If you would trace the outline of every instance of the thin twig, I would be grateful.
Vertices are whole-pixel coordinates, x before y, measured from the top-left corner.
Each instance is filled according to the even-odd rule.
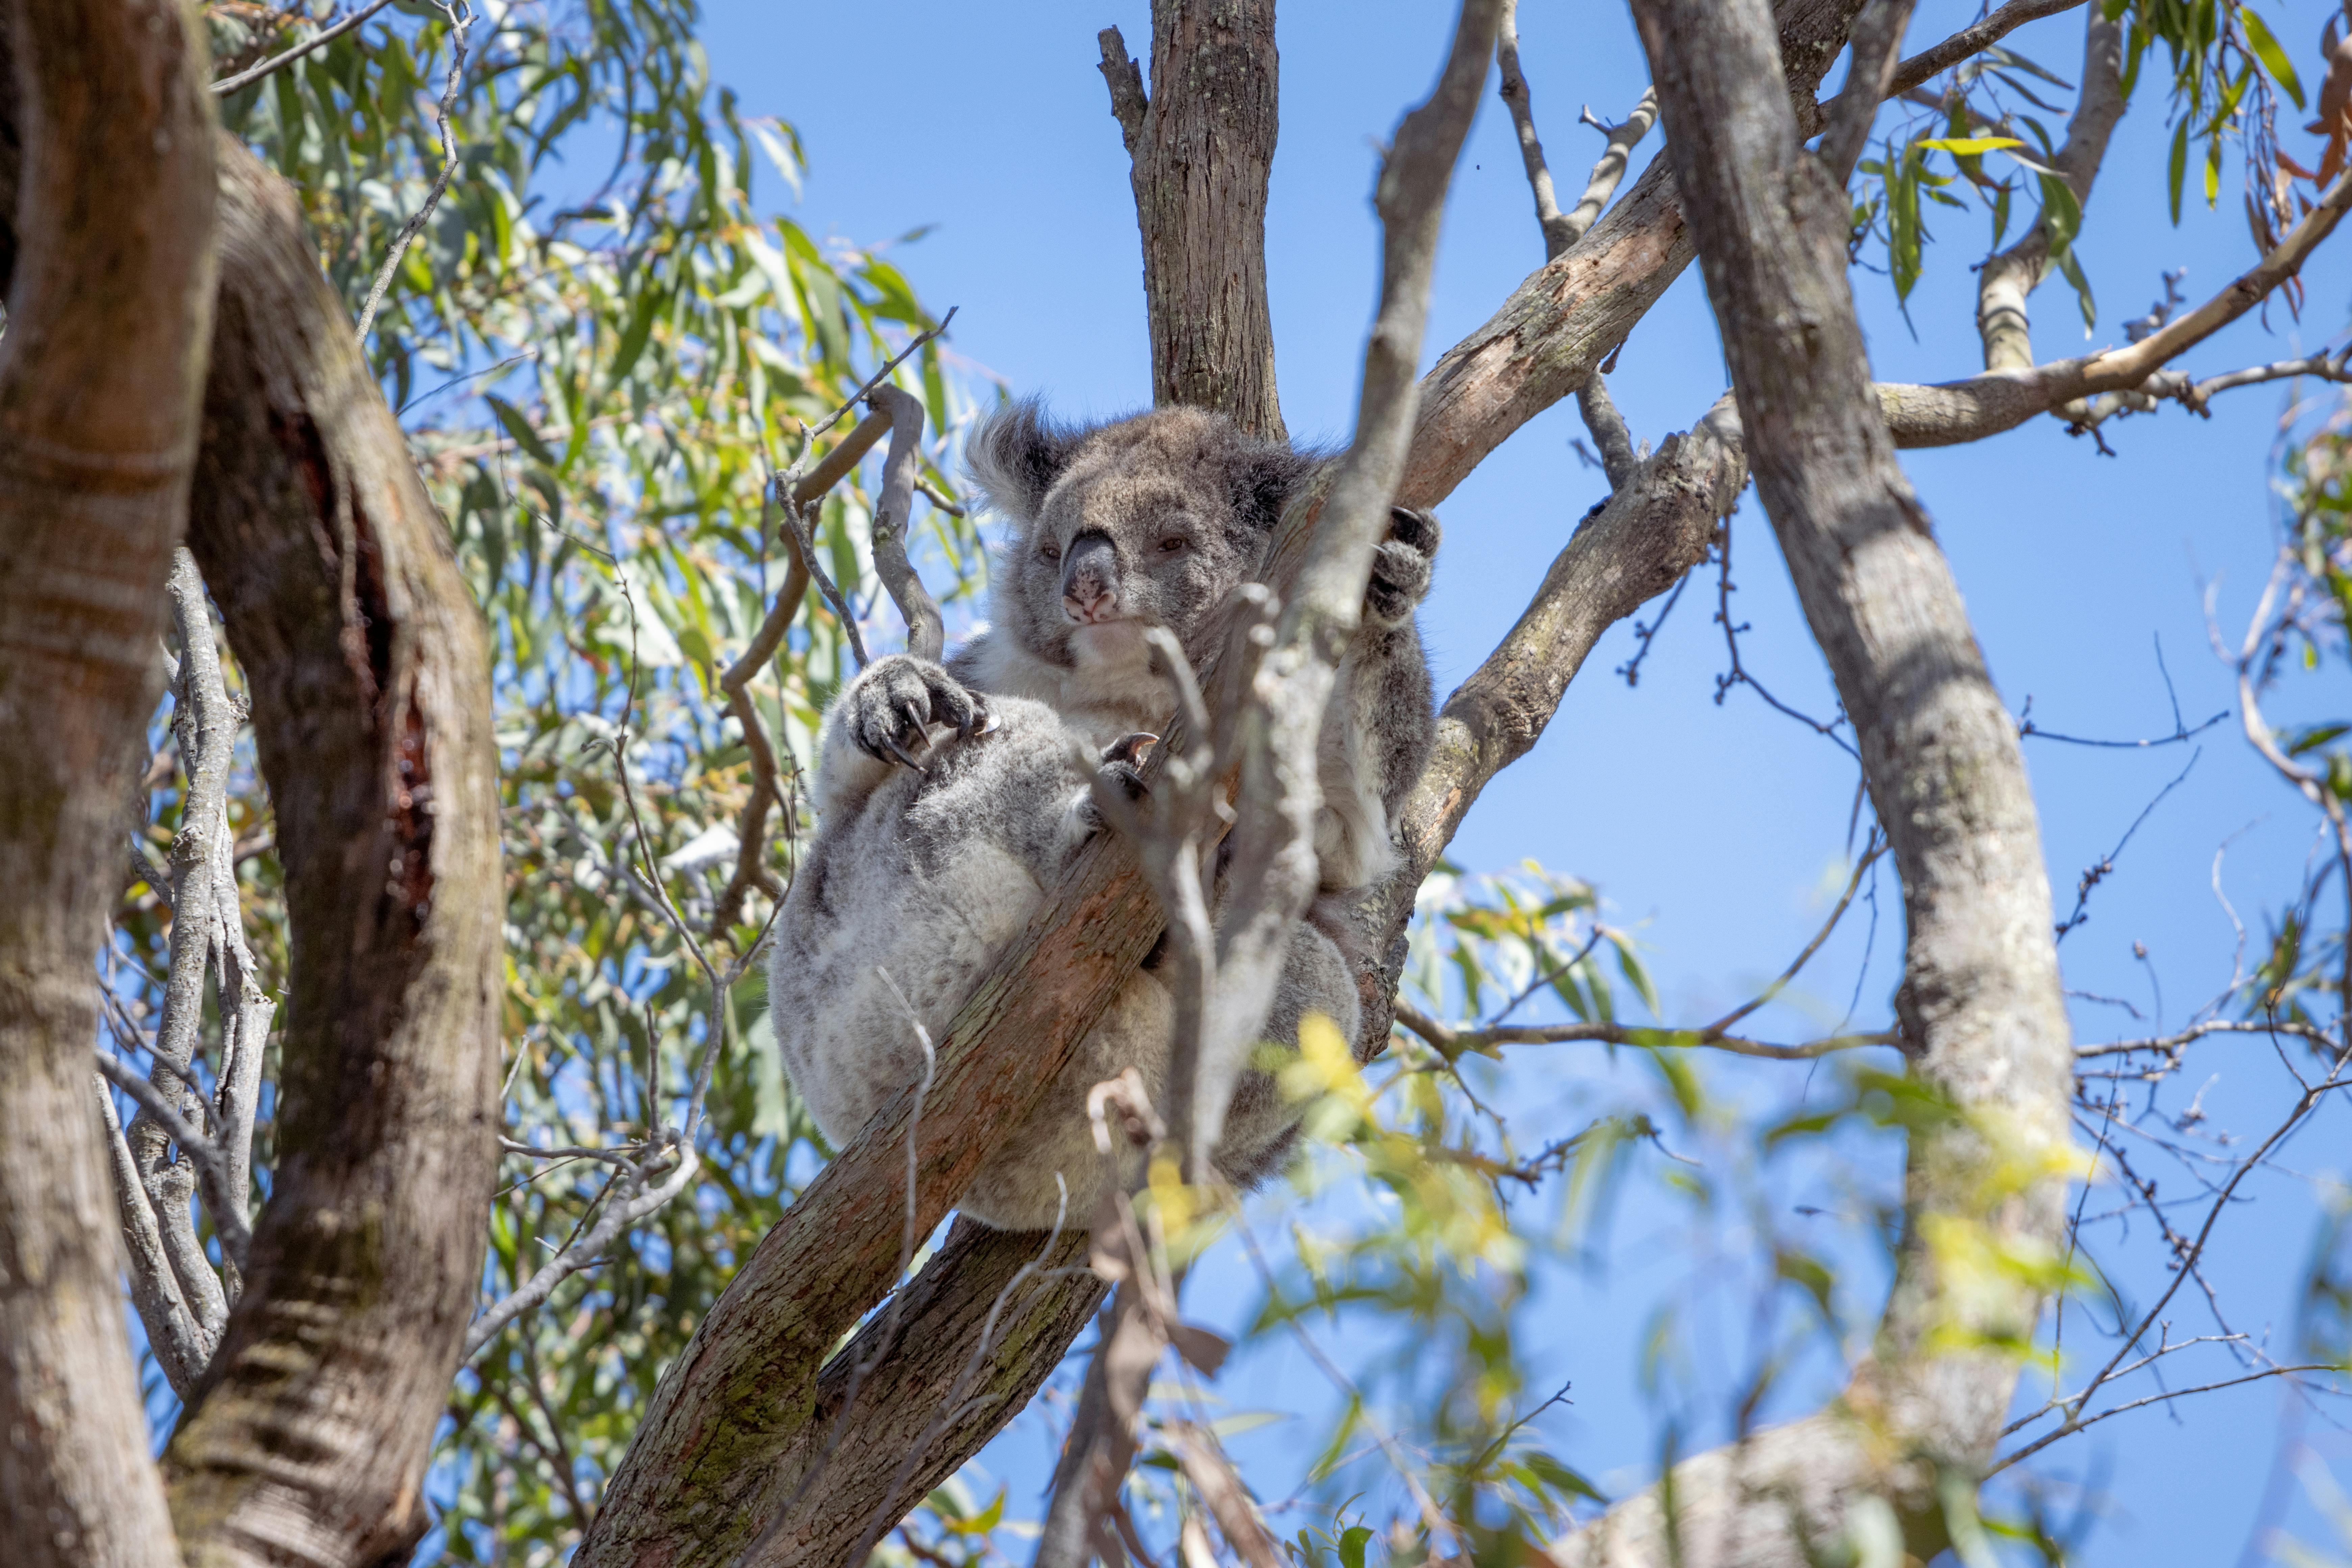
[[[94,1057],[98,1071],[133,1100],[190,1159],[215,1183],[226,1183],[226,1171],[221,1150],[192,1127],[148,1079],[110,1056],[99,1054]],[[246,1262],[251,1234],[242,1215],[232,1210],[214,1216],[224,1252],[242,1268]]]
[[[1588,1042],[1670,1049],[1702,1048],[1772,1060],[1809,1060],[1844,1050],[1900,1044],[1900,1037],[1892,1031],[1850,1034],[1794,1045],[1773,1044],[1729,1035],[1709,1035],[1706,1031],[1632,1026],[1600,1022],[1459,1029],[1442,1024],[1400,999],[1392,1003],[1395,1018],[1448,1056],[1500,1046]]]
[[[452,58],[436,119],[445,162],[421,206],[409,218],[395,237],[372,285],[357,323],[356,336],[364,345],[378,310],[404,252],[433,215],[455,174],[459,162],[450,123],[461,81],[472,17],[468,0],[434,0],[449,21]]]
[[[1555,258],[1575,242],[1568,216],[1560,211],[1532,114],[1531,101],[1519,60],[1515,0],[1505,0],[1496,35],[1496,54],[1500,77],[1499,92],[1511,115],[1546,248],[1547,260]]]
[[[223,96],[233,93],[302,58],[361,25],[391,4],[393,0],[373,0],[360,10],[324,28],[299,44],[242,72],[210,84],[213,94]]]
[[[2024,24],[2079,7],[2085,0],[2010,0],[1981,21],[1902,61],[1894,73],[1889,95],[1898,95],[1918,88],[1947,68],[1973,57]]]

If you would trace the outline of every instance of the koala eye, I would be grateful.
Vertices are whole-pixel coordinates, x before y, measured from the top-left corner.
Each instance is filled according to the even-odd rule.
[[[1048,538],[1042,543],[1040,552],[1044,559],[1050,563],[1058,563],[1063,553],[1059,544]]]
[[[1172,534],[1161,539],[1158,544],[1158,551],[1164,555],[1171,555],[1181,552],[1187,547],[1188,541],[1183,535]]]

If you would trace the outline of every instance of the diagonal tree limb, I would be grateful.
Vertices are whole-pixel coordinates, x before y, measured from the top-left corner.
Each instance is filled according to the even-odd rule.
[[[101,1079],[95,1086],[113,1181],[119,1223],[125,1244],[130,1293],[157,1361],[176,1394],[194,1387],[208,1362],[217,1336],[207,1335],[189,1308],[178,1283],[153,1209],[128,1146],[109,1086]]]
[[[2024,24],[2084,5],[2085,0],[2008,0],[1982,20],[1954,34],[1938,44],[1902,61],[1895,70],[1890,89],[1893,94],[1901,95],[1919,87],[1945,70],[1977,55]]]
[[[189,538],[251,692],[259,769],[271,792],[292,940],[270,1199],[255,1230],[251,1268],[213,1366],[164,1455],[175,1524],[191,1556],[207,1563],[372,1563],[405,1552],[427,1522],[419,1496],[427,1452],[478,1290],[497,1151],[501,903],[495,756],[481,622],[454,567],[446,534],[315,254],[290,187],[226,138],[220,145],[223,267]]]
[[[1498,93],[1509,109],[1549,260],[1556,258],[1580,237],[1581,230],[1571,230],[1568,215],[1561,212],[1533,117],[1531,100],[1519,60],[1516,0],[1507,0],[1496,43],[1496,58],[1500,78]],[[1612,149],[1620,173],[1623,166],[1623,155],[1612,140]]]
[[[12,1563],[156,1568],[178,1563],[124,1326],[118,1274],[121,1258],[89,1062],[99,1021],[93,971],[121,880],[124,810],[145,768],[144,730],[160,693],[158,658],[172,550],[184,525],[216,261],[212,112],[203,26],[177,0],[15,0],[0,9],[0,118],[7,123],[0,268],[7,277],[8,330],[0,345],[0,719],[17,742],[0,754],[0,1508]]]

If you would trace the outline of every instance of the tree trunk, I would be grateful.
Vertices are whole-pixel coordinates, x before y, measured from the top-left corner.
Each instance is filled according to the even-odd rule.
[[[478,1295],[497,1154],[501,887],[487,648],[446,534],[338,300],[320,274],[291,188],[226,137],[222,143],[223,269],[189,538],[252,691],[257,745],[286,874],[291,952],[271,1194],[253,1239],[252,1266],[220,1351],[165,1457],[174,1520],[191,1563],[365,1563],[403,1559],[427,1522],[419,1497],[428,1450]]]
[[[2014,727],[1992,686],[1947,563],[1900,468],[1874,392],[1847,279],[1847,200],[1798,139],[1762,0],[1636,0],[1636,16],[1655,72],[1669,146],[1727,353],[1756,481],[1859,741],[1866,783],[1902,879],[1909,938],[1897,1011],[1914,1073],[1958,1114],[1913,1132],[1896,1277],[1874,1351],[1836,1405],[1818,1415],[1686,1462],[1672,1477],[1670,1518],[1655,1489],[1619,1506],[1555,1552],[1561,1563],[1802,1568],[1842,1531],[1863,1499],[1885,1499],[1922,1561],[1943,1543],[1939,1479],[1984,1473],[2013,1392],[2018,1361],[1997,1345],[2030,1340],[2042,1301],[2025,1269],[1980,1265],[1959,1276],[1951,1240],[1969,1237],[2007,1256],[2047,1254],[2062,1237],[2071,1057],[2035,814]]]
[[[1264,257],[1264,226],[1277,128],[1277,71],[1274,0],[1154,0],[1150,98],[1114,27],[1102,34],[1105,71],[1132,163],[1131,182],[1140,234],[1155,405],[1191,405],[1226,413],[1245,428],[1276,441],[1286,438],[1278,402]]]
[[[202,30],[175,0],[21,0],[0,14],[0,69],[7,70],[22,163],[10,170],[9,322],[0,354],[0,1510],[12,1563],[160,1565],[177,1562],[125,1330],[114,1207],[96,1101],[97,959],[111,914],[144,756],[139,745],[160,693],[165,577],[185,516],[215,260],[212,112]]]

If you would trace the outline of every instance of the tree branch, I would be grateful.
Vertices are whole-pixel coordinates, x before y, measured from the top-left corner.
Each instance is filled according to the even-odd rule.
[[[1602,127],[1607,140],[1604,153],[1594,165],[1582,195],[1565,221],[1564,231],[1570,245],[1580,238],[1590,230],[1615,190],[1628,165],[1631,152],[1644,137],[1657,117],[1655,92],[1646,89],[1624,121],[1613,127]],[[1586,122],[1599,124],[1586,110]]]
[[[1116,28],[1101,33],[1102,69],[1131,161],[1131,182],[1140,235],[1155,405],[1204,406],[1228,415],[1244,428],[1271,439],[1284,439],[1265,274],[1264,231],[1268,181],[1277,127],[1277,72],[1273,0],[1154,0],[1150,98]]]
[[[1860,1496],[1884,1495],[1916,1532],[1911,1551],[1932,1556],[1939,1471],[1980,1478],[1990,1460],[2017,1373],[2013,1358],[1963,1347],[2030,1335],[2041,1301],[2030,1285],[1951,1287],[1920,1237],[1960,1226],[1989,1232],[1986,1245],[2049,1246],[2060,1237],[2071,1064],[2038,833],[2015,731],[1983,667],[1948,566],[1897,465],[1873,395],[1847,279],[1844,195],[1804,153],[1778,74],[1761,0],[1637,0],[1636,15],[1669,123],[1668,149],[1688,199],[1762,497],[1859,740],[1866,780],[1902,878],[1909,936],[1897,1013],[1916,1074],[1959,1113],[1948,1124],[1914,1132],[1906,1188],[1906,1239],[1874,1351],[1840,1403],[1820,1415],[1683,1463],[1664,1485],[1619,1504],[1553,1551],[1561,1563],[1802,1564]],[[1670,47],[1702,28],[1711,48]]]
[[[1889,90],[1897,96],[1919,87],[1944,70],[1976,55],[2024,24],[2083,5],[2085,0],[2009,0],[1979,22],[1955,34],[1933,47],[1902,61],[1895,70]]]
[[[1849,72],[1840,93],[1825,111],[1829,122],[1819,147],[1819,156],[1832,180],[1842,186],[1849,181],[1866,142],[1879,106],[1888,97],[1904,34],[1911,14],[1913,0],[1871,0],[1858,19],[1853,32]]]
[[[93,974],[120,887],[125,811],[145,768],[144,729],[156,706],[170,552],[184,524],[216,263],[211,97],[202,24],[175,0],[15,0],[0,9],[0,109],[10,203],[0,213],[9,319],[0,365],[0,710],[16,741],[0,757],[0,1518],[10,1521],[8,1553],[26,1568],[162,1568],[178,1562],[123,1321],[116,1224],[89,1063],[100,1018]]]
[[[271,793],[292,941],[270,1197],[254,1233],[251,1268],[210,1375],[164,1457],[184,1547],[209,1562],[261,1562],[294,1549],[328,1561],[369,1562],[404,1552],[425,1526],[421,1479],[479,1281],[499,1124],[498,1002],[502,920],[496,759],[481,624],[397,425],[319,267],[292,189],[228,139],[219,143],[224,256],[189,540],[249,686],[259,767]]]
[[[2094,5],[2086,13],[2082,84],[2066,141],[2053,162],[2081,209],[2087,202],[2114,130],[2126,108],[2121,84],[2123,30],[2121,20],[2109,20],[2104,6]],[[2011,247],[1988,259],[1979,275],[1978,325],[1983,341],[1986,370],[1995,372],[2028,369],[2034,363],[2025,298],[2046,278],[2051,256],[2051,216],[2046,212]]]
[[[1549,260],[1558,257],[1580,236],[1581,229],[1571,231],[1568,216],[1559,208],[1552,180],[1533,119],[1531,99],[1520,65],[1516,18],[1516,0],[1506,0],[1496,42],[1496,57],[1500,77],[1498,93],[1509,109]],[[1612,139],[1611,152],[1616,155],[1616,168],[1621,174],[1624,162]]]
[[[925,417],[923,400],[896,386],[885,384],[873,391],[868,405],[891,420],[892,437],[885,462],[883,489],[871,520],[875,570],[908,626],[908,653],[920,659],[938,660],[944,647],[944,633],[939,607],[908,559],[907,540]]]

